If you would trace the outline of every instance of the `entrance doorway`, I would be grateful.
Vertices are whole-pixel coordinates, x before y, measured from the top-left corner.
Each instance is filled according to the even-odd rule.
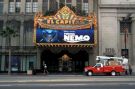
[[[88,64],[89,57],[88,53],[84,50],[81,50],[76,53],[72,53],[67,50],[61,50],[60,52],[54,53],[53,51],[49,50],[44,50],[41,55],[41,68],[43,71],[43,63],[46,63],[47,64],[47,68],[50,74],[51,73],[83,73],[84,70],[83,70],[86,64],[87,62]]]
[[[67,54],[64,54],[63,56],[59,58],[59,71],[62,72],[71,72],[72,70],[72,59],[71,61],[72,57],[71,59]]]

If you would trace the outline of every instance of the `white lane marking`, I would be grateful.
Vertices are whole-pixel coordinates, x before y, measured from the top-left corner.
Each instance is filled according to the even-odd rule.
[[[86,86],[90,84],[85,84],[79,83],[77,84],[48,84],[48,86]]]
[[[13,86],[11,84],[1,84],[0,87],[6,87]]]

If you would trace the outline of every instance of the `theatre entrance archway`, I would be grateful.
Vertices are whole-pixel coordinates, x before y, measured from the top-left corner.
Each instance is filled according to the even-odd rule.
[[[41,54],[41,68],[43,71],[43,63],[46,63],[48,68],[48,71],[51,73],[83,73],[83,69],[84,69],[86,63],[88,63],[89,59],[89,55],[87,51],[83,50],[79,50],[75,53],[68,50],[69,49],[65,50],[65,49],[58,52],[53,52],[53,50],[52,50],[46,49],[48,50],[43,50],[43,52]]]

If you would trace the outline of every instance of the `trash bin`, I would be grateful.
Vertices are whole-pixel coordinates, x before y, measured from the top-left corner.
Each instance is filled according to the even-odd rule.
[[[27,70],[27,75],[32,75],[33,73],[33,71],[31,70]]]

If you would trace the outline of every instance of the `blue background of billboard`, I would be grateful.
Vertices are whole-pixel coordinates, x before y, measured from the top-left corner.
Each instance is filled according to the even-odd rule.
[[[89,35],[90,36],[90,40],[88,41],[76,42],[79,43],[85,43],[94,44],[94,28],[88,29],[74,30],[57,30],[51,29],[41,28],[37,28],[36,31],[36,42],[39,43],[70,43],[63,40],[64,38],[64,33],[75,33],[75,35]]]

